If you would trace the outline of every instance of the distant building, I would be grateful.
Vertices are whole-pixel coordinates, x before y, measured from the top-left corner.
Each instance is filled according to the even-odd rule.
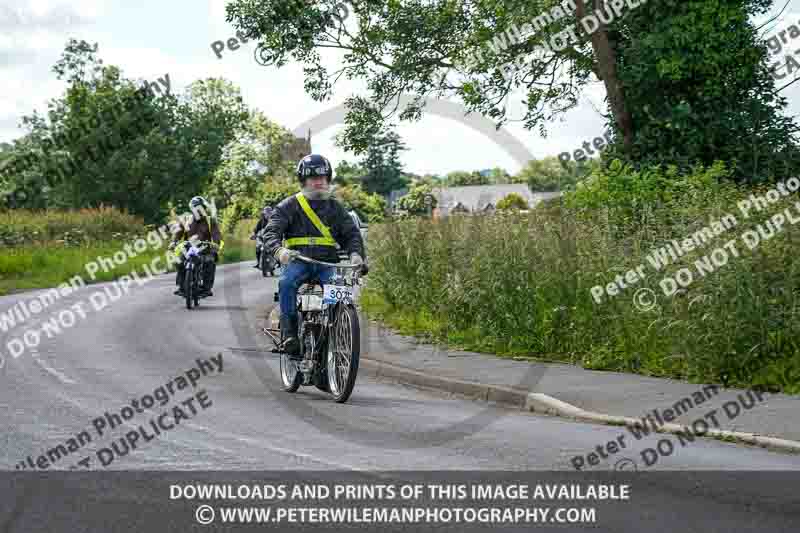
[[[281,154],[284,160],[297,162],[307,155],[313,153],[311,145],[311,130],[309,129],[307,138],[297,137],[282,147]]]
[[[516,193],[527,202],[529,207],[533,207],[543,200],[558,197],[560,192],[538,193],[532,193],[526,184],[508,184],[502,185],[466,186],[434,189],[433,193],[437,199],[437,207],[434,212],[434,216],[445,216],[452,211],[476,213],[481,212],[491,213],[495,210],[498,202],[510,193]]]

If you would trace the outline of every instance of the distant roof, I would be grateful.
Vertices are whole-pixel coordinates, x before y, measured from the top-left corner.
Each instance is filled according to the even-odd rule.
[[[466,186],[433,189],[438,201],[437,207],[451,209],[460,203],[471,210],[483,209],[489,204],[496,206],[499,200],[511,193],[515,193],[521,196],[531,206],[543,200],[559,196],[559,192],[537,193],[532,193],[526,184],[507,184],[501,185]]]

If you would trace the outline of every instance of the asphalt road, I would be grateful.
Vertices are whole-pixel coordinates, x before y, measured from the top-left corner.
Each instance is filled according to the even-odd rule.
[[[311,386],[292,396],[280,391],[275,356],[264,351],[270,341],[258,332],[263,322],[256,310],[271,303],[277,280],[264,278],[248,264],[220,267],[214,297],[201,301],[200,308],[188,311],[178,297],[172,295],[174,274],[158,277],[96,312],[88,297],[110,284],[89,286],[73,294],[0,337],[0,350],[5,358],[0,373],[0,420],[4,429],[0,442],[2,468],[13,470],[85,431],[93,440],[52,463],[49,470],[70,469],[89,456],[92,470],[310,470],[363,471],[390,470],[557,470],[574,473],[570,460],[618,438],[625,428],[586,424],[488,406],[360,376],[350,402],[340,406]],[[603,463],[610,472],[616,463],[628,470],[635,461],[641,470],[713,471],[800,471],[800,457],[710,440],[701,440],[676,450],[650,467],[641,465],[641,449],[655,446],[660,437],[630,444]],[[198,378],[194,389],[175,390],[167,405],[139,414],[99,437],[92,421],[108,412],[114,412],[195,368],[197,358],[209,360],[221,353],[223,369]],[[188,418],[128,453],[116,455],[106,467],[101,466],[97,451],[158,414],[203,389],[207,407],[182,408]],[[41,329],[42,319],[81,301],[87,317],[50,339],[43,333],[40,345],[13,359],[5,344],[31,327]],[[649,489],[653,501],[663,503],[665,515],[672,501],[682,504],[686,494],[672,486],[661,490],[656,482]],[[694,501],[699,513],[724,504],[711,496],[708,501]],[[21,295],[0,298],[0,312],[13,305]],[[777,508],[797,513],[796,497],[791,505]],[[618,523],[612,531],[628,531]],[[783,511],[768,511],[771,518]]]

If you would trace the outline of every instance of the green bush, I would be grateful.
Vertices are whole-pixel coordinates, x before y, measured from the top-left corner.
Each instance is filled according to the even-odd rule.
[[[224,234],[229,234],[235,229],[239,221],[246,218],[256,218],[263,205],[259,205],[255,198],[235,197],[220,214],[221,229]]]
[[[431,210],[437,207],[437,199],[432,193],[433,190],[431,186],[426,184],[420,184],[411,187],[408,193],[397,200],[397,208],[409,215],[425,215]],[[430,205],[425,201],[429,196],[431,199]]]
[[[607,170],[596,166],[591,174],[578,184],[575,190],[564,194],[566,205],[580,214],[591,217],[601,209],[609,219],[609,223],[616,227],[616,234],[621,235],[648,226],[657,220],[680,229],[684,225],[700,217],[705,217],[705,210],[721,203],[728,205],[737,193],[737,188],[725,179],[731,175],[723,162],[717,162],[710,168],[696,168],[693,173],[681,175],[674,165],[665,169],[659,166],[634,170],[630,165],[623,165],[618,159],[609,163]]]
[[[335,197],[342,202],[346,209],[355,211],[361,220],[370,223],[376,223],[384,220],[387,205],[385,200],[380,195],[368,193],[362,189],[360,185],[350,185],[352,186],[338,187],[335,188]]]
[[[800,306],[800,262],[795,261],[797,229],[791,225],[751,251],[738,240],[739,256],[701,277],[693,263],[790,205],[793,198],[744,220],[735,202],[757,192],[715,182],[725,171],[720,165],[682,177],[654,168],[632,173],[617,166],[585,183],[563,206],[534,210],[516,217],[449,217],[441,220],[413,219],[373,226],[370,237],[371,275],[364,305],[392,323],[415,324],[417,332],[468,349],[581,364],[587,368],[632,372],[734,386],[760,386],[800,394],[800,327],[796,311]],[[648,254],[675,239],[683,239],[726,214],[736,214],[737,226],[658,271],[647,260]],[[598,304],[590,291],[644,264],[645,279]],[[694,270],[694,282],[674,296],[665,296],[658,282],[684,267]],[[638,289],[649,289],[657,300],[651,309],[635,305]]]
[[[238,222],[244,218],[259,219],[262,208],[266,205],[274,206],[287,197],[298,192],[301,188],[297,182],[283,181],[268,181],[260,187],[258,193],[255,197],[241,196],[235,196],[222,212],[220,216],[223,232],[230,233],[234,231]]]
[[[521,196],[515,193],[510,193],[500,200],[497,204],[496,208],[499,210],[525,210],[529,208],[527,201]]]

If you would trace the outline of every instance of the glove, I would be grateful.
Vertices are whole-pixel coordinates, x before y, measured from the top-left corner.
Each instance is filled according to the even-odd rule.
[[[357,253],[352,253],[350,257],[350,260],[351,264],[356,265],[363,265],[364,262],[362,257]]]
[[[290,261],[292,256],[297,254],[291,250],[281,247],[283,248],[279,248],[275,254],[276,259],[283,265],[287,265]]]

